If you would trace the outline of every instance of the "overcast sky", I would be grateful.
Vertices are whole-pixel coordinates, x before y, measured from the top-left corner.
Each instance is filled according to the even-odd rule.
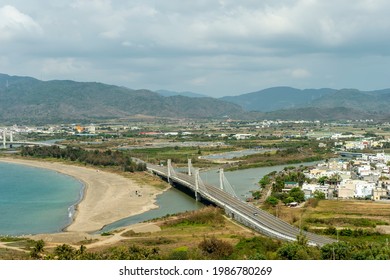
[[[275,86],[290,86],[300,88],[357,88],[363,90],[390,88],[390,1],[386,0],[222,0],[128,0],[36,0],[32,1],[18,0],[0,1],[0,73],[32,76],[42,80],[61,79],[70,79],[78,81],[95,81],[124,86],[135,89],[144,88],[153,90],[162,89],[199,92],[215,97],[241,94]]]

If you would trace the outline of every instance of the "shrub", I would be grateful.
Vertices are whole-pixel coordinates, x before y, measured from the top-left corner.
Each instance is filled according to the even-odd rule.
[[[213,237],[209,239],[205,238],[198,246],[202,253],[208,257],[214,259],[225,259],[230,256],[233,252],[233,246],[229,243],[225,241],[217,239]]]

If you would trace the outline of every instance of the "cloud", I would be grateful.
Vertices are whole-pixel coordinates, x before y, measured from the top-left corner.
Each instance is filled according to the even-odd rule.
[[[33,37],[42,35],[43,31],[39,24],[38,24],[29,16],[21,12],[13,6],[7,5],[0,8],[0,40],[6,40],[19,39],[27,37]]]
[[[291,71],[291,75],[293,78],[302,79],[307,78],[311,76],[311,73],[305,69],[300,68],[296,68]]]
[[[63,58],[59,59],[48,59],[44,60],[41,69],[44,75],[61,75],[66,77],[70,74],[75,75],[75,74],[84,72],[86,70],[91,68],[89,64],[73,58]]]
[[[197,90],[212,95],[222,95],[253,91],[270,86],[285,85],[300,87],[384,87],[389,83],[385,73],[390,65],[390,19],[388,15],[390,0],[357,0],[352,3],[346,0],[261,0],[205,0],[193,1],[171,0],[134,0],[130,1],[110,0],[70,0],[34,1],[12,0],[12,6],[0,6],[0,50],[3,57],[0,61],[0,72],[15,71],[11,74],[35,75],[39,70],[47,78],[85,80],[94,80],[136,88],[165,88],[177,90]]]

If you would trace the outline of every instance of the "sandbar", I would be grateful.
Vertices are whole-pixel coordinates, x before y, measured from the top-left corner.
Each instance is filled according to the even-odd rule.
[[[98,168],[84,167],[62,163],[20,159],[5,157],[7,158],[0,158],[0,162],[5,162],[25,165],[53,170],[73,177],[81,181],[85,187],[83,197],[77,206],[73,222],[65,230],[69,232],[92,232],[100,230],[104,226],[124,218],[142,213],[158,207],[155,203],[157,195],[164,191],[146,184],[140,184],[130,179],[117,174],[99,170]]]

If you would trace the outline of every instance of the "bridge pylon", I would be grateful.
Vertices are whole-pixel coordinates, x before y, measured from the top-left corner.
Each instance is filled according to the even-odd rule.
[[[232,185],[229,182],[226,177],[225,177],[223,168],[220,168],[219,170],[220,188],[222,190],[226,192],[235,197],[237,197],[237,196]]]
[[[192,176],[191,167],[192,169],[192,161],[189,157],[188,159],[188,175],[191,176]]]
[[[172,175],[171,172],[172,165],[171,160],[172,159],[168,159],[167,162],[167,179],[169,183]]]
[[[195,169],[195,197],[196,201],[199,201],[200,200],[199,193],[199,170],[197,169]]]
[[[220,168],[219,171],[219,175],[220,189],[223,190],[224,190],[224,172],[223,168]]]

